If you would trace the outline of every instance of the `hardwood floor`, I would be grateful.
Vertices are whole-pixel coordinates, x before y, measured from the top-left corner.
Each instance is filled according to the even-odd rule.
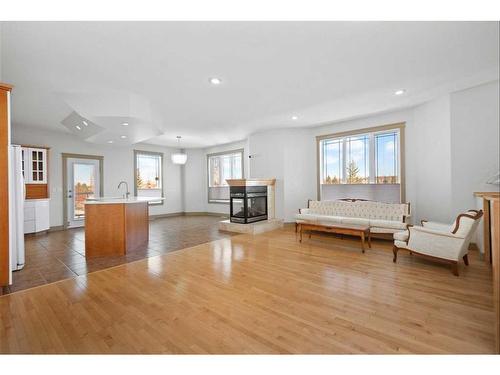
[[[472,252],[469,268],[460,263],[460,277],[453,276],[446,267],[403,252],[396,263],[392,263],[391,242],[373,240],[372,248],[362,254],[359,250],[359,239],[339,239],[320,233],[299,243],[292,227],[260,235],[238,235],[47,285],[0,297],[0,352],[5,353],[492,353],[494,348],[493,326],[494,322],[491,270]]]
[[[13,285],[0,290],[0,295],[22,290],[112,267],[122,264],[162,254],[218,239],[230,237],[231,233],[218,232],[218,223],[222,218],[214,216],[181,216],[157,219],[150,222],[150,239],[148,245],[137,248],[123,256],[96,257],[91,259],[85,259],[85,240],[83,228],[60,231],[39,235],[30,235],[25,237],[26,257],[26,266],[21,270],[13,273]]]

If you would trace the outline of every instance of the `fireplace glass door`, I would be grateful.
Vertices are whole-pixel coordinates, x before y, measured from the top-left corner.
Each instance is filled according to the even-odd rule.
[[[256,197],[247,197],[247,222],[259,221],[260,220],[267,219],[267,196],[258,196]]]
[[[232,201],[232,207],[231,217],[236,218],[239,222],[244,223],[245,221],[245,206],[244,204],[245,200],[241,198],[241,199],[237,198],[233,198]]]

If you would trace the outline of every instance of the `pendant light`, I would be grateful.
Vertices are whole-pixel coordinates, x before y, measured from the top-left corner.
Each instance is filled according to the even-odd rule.
[[[180,152],[171,154],[171,159],[174,165],[175,164],[180,165],[184,165],[187,161],[187,154],[186,154],[180,150]],[[177,136],[178,147],[180,147],[180,144],[181,136]]]

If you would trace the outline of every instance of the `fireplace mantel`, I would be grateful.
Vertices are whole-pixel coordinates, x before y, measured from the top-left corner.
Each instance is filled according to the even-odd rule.
[[[227,179],[226,182],[227,182],[229,186],[273,186],[275,185],[276,179],[274,178],[270,179],[269,177],[268,179],[262,178],[259,179],[257,178],[253,179]]]

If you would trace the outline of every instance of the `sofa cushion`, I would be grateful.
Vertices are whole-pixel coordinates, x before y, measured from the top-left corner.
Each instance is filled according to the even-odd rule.
[[[401,231],[401,229],[397,229],[380,227],[372,227],[371,225],[370,230],[371,233],[386,234],[393,234],[397,232]]]
[[[340,224],[341,222],[341,217],[324,215],[313,214],[307,213],[309,214],[296,214],[295,218],[298,220],[326,225],[331,224]]]
[[[317,216],[319,215],[307,213],[298,213],[300,214],[296,214],[295,217],[298,220],[309,221],[313,222],[317,221]]]
[[[342,217],[336,216],[330,216],[322,215],[318,215],[319,217],[317,222],[323,225],[341,224],[342,220]]]
[[[397,229],[403,230],[407,228],[407,226],[405,223],[396,221],[389,220],[371,219],[368,221],[370,222],[370,226],[386,228]]]
[[[394,240],[401,241],[407,241],[409,237],[409,232],[407,231],[402,231],[394,233],[393,238],[394,236]]]
[[[362,225],[369,226],[370,224],[370,220],[365,218],[347,217],[342,217],[341,219],[341,223],[343,224],[347,224]]]

